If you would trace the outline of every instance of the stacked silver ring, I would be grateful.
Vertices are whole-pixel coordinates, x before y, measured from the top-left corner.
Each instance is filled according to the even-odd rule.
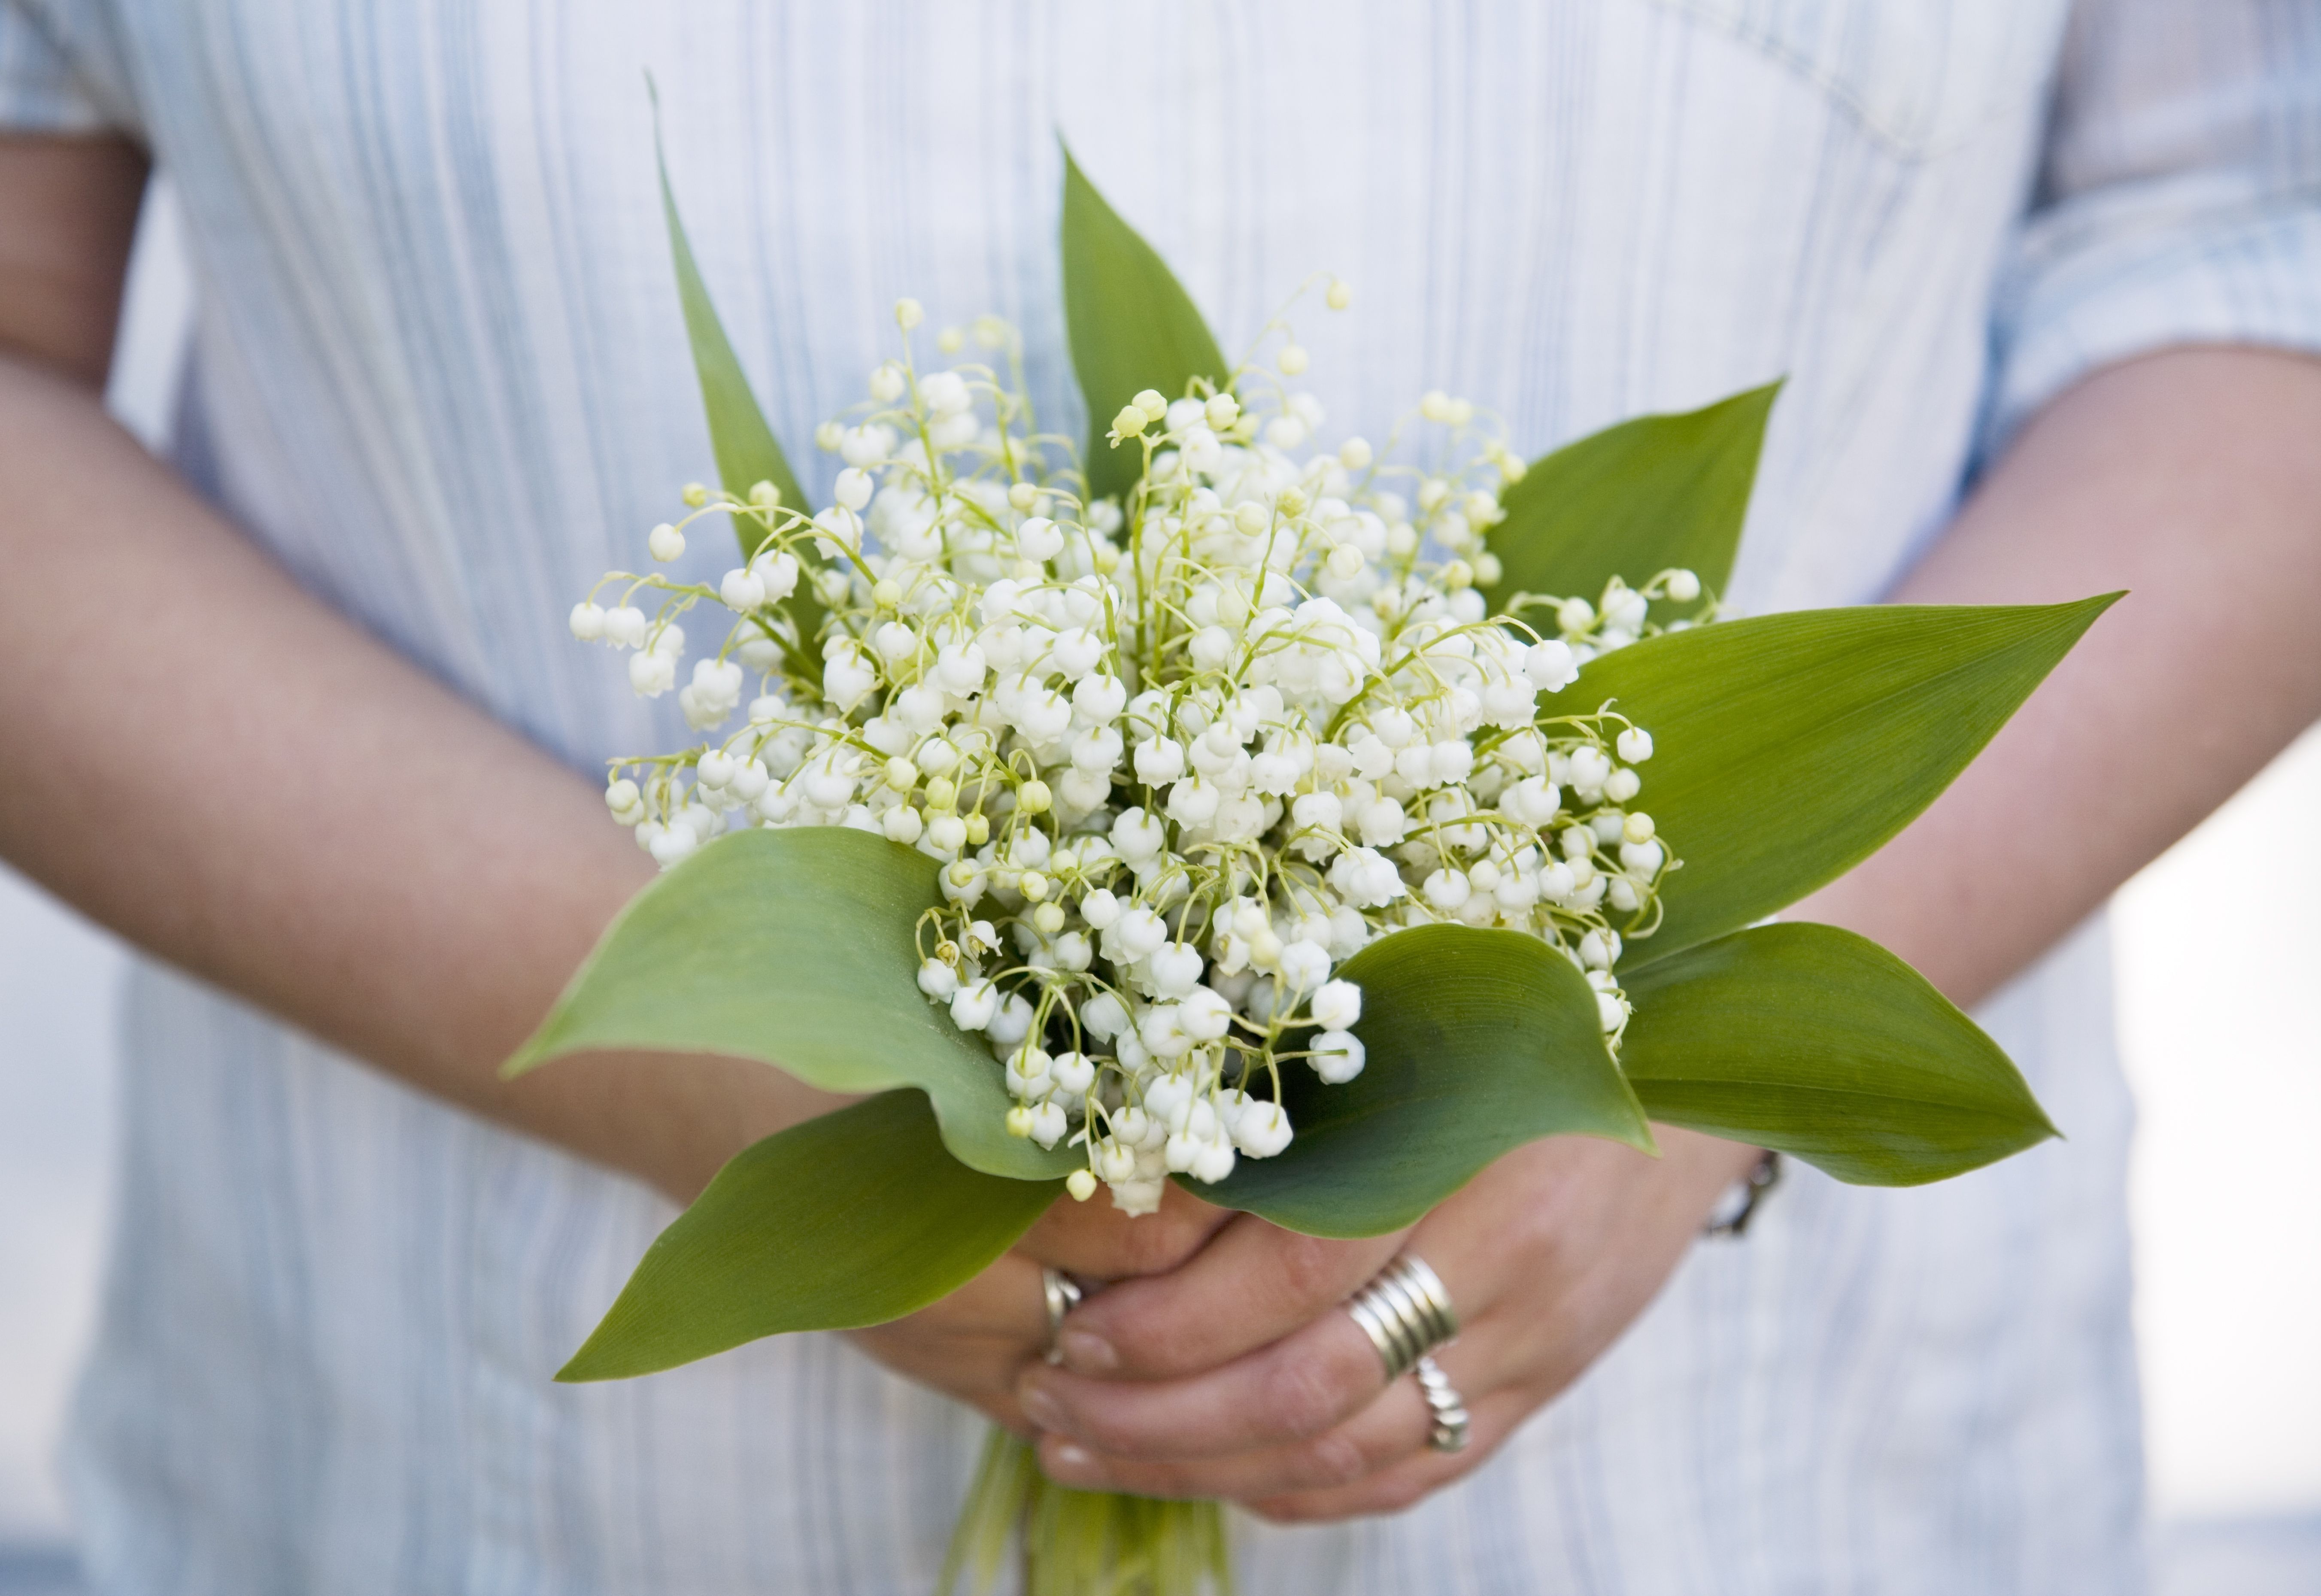
[[[1461,1452],[1467,1446],[1471,1420],[1462,1400],[1432,1356],[1421,1356],[1415,1366],[1415,1374],[1432,1419],[1429,1446],[1436,1452],[1448,1454]]]
[[[1426,1354],[1455,1338],[1460,1324],[1446,1289],[1432,1269],[1413,1254],[1399,1254],[1345,1303],[1346,1309],[1369,1337],[1381,1359],[1388,1383],[1415,1366]]]

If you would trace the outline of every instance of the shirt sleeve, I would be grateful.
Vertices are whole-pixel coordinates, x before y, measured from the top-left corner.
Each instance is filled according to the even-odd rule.
[[[1997,366],[1988,444],[1994,449],[2038,407],[2094,368],[2175,343],[2247,343],[2321,352],[2321,7],[2305,0],[2084,0],[2074,11],[2063,45],[2050,129],[2034,196],[2001,279],[1994,332]]]
[[[81,71],[68,53],[56,19],[40,9],[35,0],[0,0],[0,132],[64,134],[96,132],[123,127],[126,123],[102,87]]]

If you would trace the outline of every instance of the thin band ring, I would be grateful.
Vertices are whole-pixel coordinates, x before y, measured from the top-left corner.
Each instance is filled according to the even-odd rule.
[[[1431,1424],[1429,1448],[1439,1453],[1454,1454],[1463,1450],[1469,1440],[1471,1420],[1462,1399],[1430,1354],[1419,1358],[1414,1372],[1429,1410]]]
[[[1415,1255],[1405,1252],[1395,1258],[1344,1304],[1346,1310],[1369,1338],[1380,1358],[1388,1384],[1411,1369],[1429,1352],[1454,1339],[1460,1322],[1446,1289],[1433,1270]]]
[[[1067,1314],[1083,1300],[1085,1293],[1082,1288],[1068,1275],[1054,1267],[1042,1265],[1042,1277],[1047,1330],[1044,1360],[1052,1366],[1061,1363],[1059,1340],[1061,1325]]]

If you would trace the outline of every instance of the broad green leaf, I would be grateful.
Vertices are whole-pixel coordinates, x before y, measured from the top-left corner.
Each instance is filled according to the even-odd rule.
[[[1713,591],[1723,592],[1734,561],[1770,410],[1781,385],[1778,381],[1688,413],[1640,416],[1576,441],[1538,461],[1502,496],[1506,518],[1488,534],[1488,547],[1502,561],[1502,579],[1486,594],[1494,610],[1518,593],[1598,598],[1607,579],[1616,574],[1639,587],[1662,569],[1688,568]]]
[[[697,267],[676,204],[660,141],[656,94],[655,102],[656,153],[663,205],[685,319],[721,480],[727,492],[745,500],[757,481],[769,481],[780,491],[782,505],[803,514],[812,510],[755,398],[737,355],[724,329]],[[755,553],[771,532],[752,516],[736,514],[732,517],[744,561]]]
[[[1900,960],[1861,936],[1827,926],[1789,922],[1745,930],[1689,949],[1625,978],[1635,1008],[1621,1052],[1628,1081],[1653,1119],[1791,1153],[1847,1182],[1880,1185],[1917,1185],[1979,1168],[2058,1134],[2007,1055],[1970,1019]]]
[[[1007,1180],[969,1170],[947,1152],[922,1094],[897,1090],[758,1142],[728,1163],[696,1200],[653,1243],[599,1326],[556,1378],[574,1382],[624,1378],[671,1368],[771,1334],[857,1327],[898,1318],[938,1300],[975,1276],[1020,1237],[1061,1190],[1060,1181]]]
[[[710,1053],[761,1060],[824,1090],[860,1094],[911,1085],[927,1092],[952,1154],[983,1173],[1029,1181],[1060,1176],[1083,1159],[1061,1148],[1047,1152],[1006,1133],[1003,1072],[981,1040],[962,1032],[916,989],[915,926],[924,912],[940,901],[936,862],[910,848],[848,827],[742,830],[721,838],[646,887],[611,926],[548,1017],[506,1068],[512,1075],[562,1054],[606,1048]]]
[[[1656,746],[1632,807],[1648,812],[1682,867],[1664,877],[1658,931],[1631,941],[1622,961],[1631,969],[1761,919],[1842,874],[1895,834],[1947,787],[2117,594],[2055,606],[2004,607],[1884,606],[1781,614],[1660,635],[1593,661],[1553,703],[1584,713],[1607,703],[1651,733]]]
[[[1125,445],[1115,450],[1106,436],[1115,415],[1139,391],[1153,388],[1172,399],[1183,396],[1195,378],[1223,388],[1231,369],[1197,307],[1158,254],[1116,214],[1078,167],[1067,146],[1060,231],[1062,280],[1069,348],[1088,412],[1089,433],[1085,461],[1091,500],[1126,493],[1142,470],[1142,450]]]
[[[1307,1234],[1340,1237],[1381,1234],[1412,1223],[1497,1157],[1524,1143],[1552,1135],[1586,1132],[1651,1149],[1646,1119],[1605,1047],[1594,994],[1576,968],[1536,937],[1514,931],[1439,925],[1406,929],[1384,937],[1349,960],[1339,973],[1363,990],[1363,1014],[1355,1030],[1366,1047],[1367,1067],[1353,1081],[1323,1085],[1301,1060],[1283,1065],[1283,1099],[1296,1131],[1290,1147],[1270,1160],[1243,1159],[1223,1183],[1188,1187],[1199,1196]]]

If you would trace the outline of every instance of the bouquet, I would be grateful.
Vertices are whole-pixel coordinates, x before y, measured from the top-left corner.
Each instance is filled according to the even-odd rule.
[[[1849,1181],[1908,1185],[1977,1168],[2054,1133],[2016,1071],[1977,1027],[1898,959],[1848,932],[1770,917],[1880,846],[1954,777],[2111,599],[2025,608],[1864,608],[1718,620],[1774,387],[1683,415],[1639,417],[1526,464],[1471,402],[1430,392],[1388,441],[1316,443],[1324,424],[1287,312],[1232,362],[1159,257],[1106,203],[1066,153],[1061,231],[1066,324],[1090,424],[1084,442],[1042,428],[1024,391],[1017,333],[991,317],[933,340],[946,363],[921,364],[916,302],[898,303],[897,354],[869,375],[867,401],[816,434],[844,463],[819,508],[793,477],[714,312],[662,174],[676,269],[721,479],[646,540],[663,564],[722,520],[739,534],[735,565],[715,587],[616,572],[571,612],[572,632],[619,652],[640,694],[676,693],[698,744],[616,762],[605,800],[666,871],[623,912],[510,1070],[593,1047],[707,1051],[756,1059],[865,1101],[750,1147],[669,1227],[560,1379],[640,1376],[774,1333],[883,1323],[933,1302],[988,1266],[1060,1199],[1151,1213],[1172,1179],[1215,1202],[1318,1236],[1372,1236],[1411,1224],[1497,1155],[1537,1136],[1585,1132],[1652,1149],[1651,1118],[1784,1151]],[[989,1577],[1019,1536],[1034,1591],[1192,1590],[1225,1582],[1223,1524],[1215,1505],[1146,1502],[1050,1487],[1024,1444],[996,1431],[945,1572]],[[1343,310],[1349,287],[1317,278],[1305,290]]]

